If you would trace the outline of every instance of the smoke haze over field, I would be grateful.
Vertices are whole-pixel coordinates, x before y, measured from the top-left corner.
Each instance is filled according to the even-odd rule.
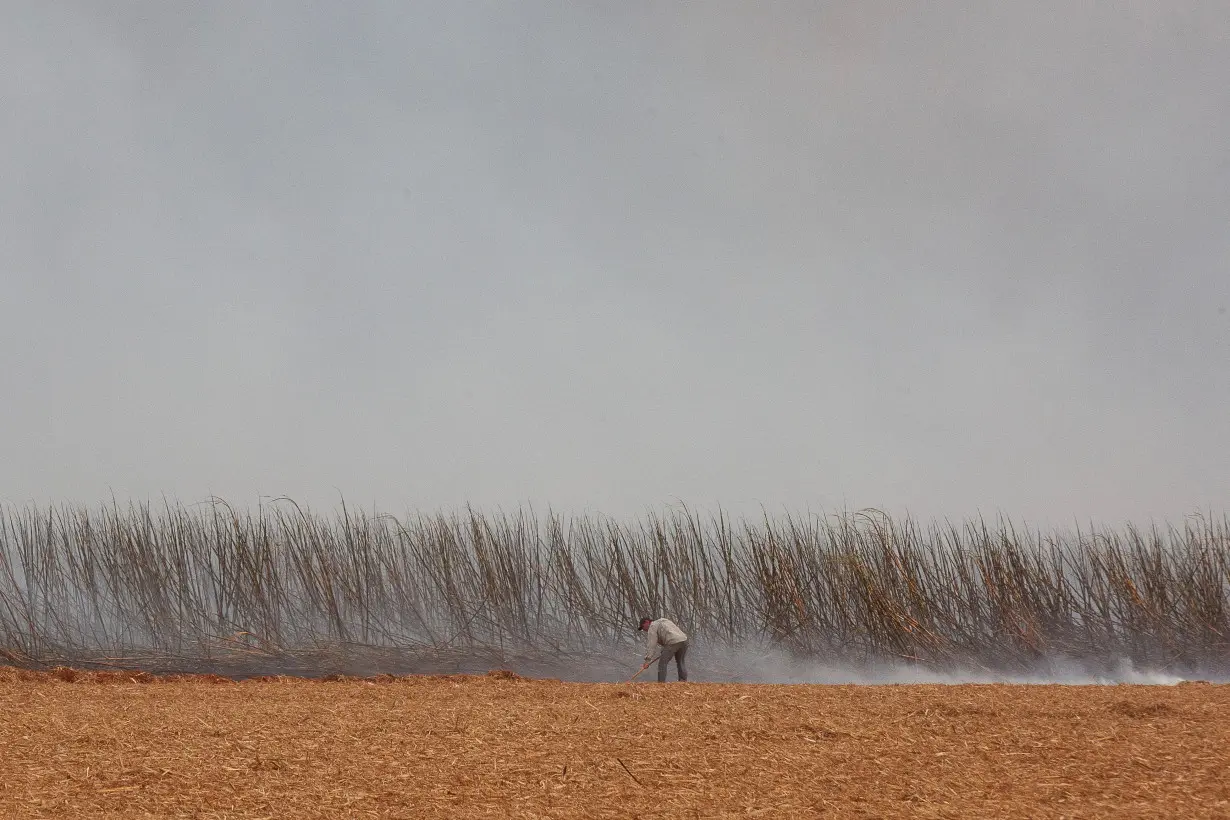
[[[281,493],[326,508],[338,500],[390,509],[533,504],[630,516],[674,499],[735,511],[877,506],[927,517],[1002,511],[1040,525],[1221,511],[1230,481],[1230,83],[1230,16],[1224,2],[1012,3],[399,2],[214,4],[6,0],[0,39],[0,363],[0,501],[224,496],[239,503]]]
[[[946,669],[910,663],[881,661],[861,664],[800,658],[771,647],[733,647],[700,643],[689,652],[689,680],[693,682],[856,685],[959,684],[1175,685],[1189,679],[1220,683],[1230,681],[1224,669],[1140,669],[1128,660],[1055,658],[1040,659],[1032,670],[1012,672],[958,666]],[[426,655],[375,653],[366,657],[360,651],[348,657],[331,657],[324,653],[297,662],[278,659],[245,658],[224,670],[237,678],[276,675],[320,677],[334,673],[367,677],[385,674],[484,674],[499,667],[532,678],[552,678],[566,681],[620,683],[636,674],[640,645],[632,645],[624,652],[597,653],[578,657],[561,657],[551,654],[498,659],[478,653],[437,658]],[[654,681],[658,670],[655,662],[635,680]],[[199,672],[204,666],[186,664],[174,671]],[[668,683],[677,680],[677,671],[672,663],[668,675]]]

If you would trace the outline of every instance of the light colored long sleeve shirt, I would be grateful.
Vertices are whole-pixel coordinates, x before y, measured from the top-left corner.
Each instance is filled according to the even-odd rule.
[[[645,658],[647,664],[659,655],[659,646],[667,646],[681,643],[688,640],[688,636],[671,620],[663,618],[652,621],[647,631],[647,648]]]

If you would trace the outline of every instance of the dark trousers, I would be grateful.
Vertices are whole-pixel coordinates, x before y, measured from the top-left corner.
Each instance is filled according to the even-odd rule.
[[[659,655],[657,677],[658,682],[665,683],[667,678],[667,670],[670,660],[675,659],[679,681],[687,681],[687,674],[685,661],[688,644],[686,640],[680,643],[663,646]]]

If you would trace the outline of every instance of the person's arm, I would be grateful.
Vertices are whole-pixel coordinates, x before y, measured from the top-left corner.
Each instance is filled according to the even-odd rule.
[[[656,650],[658,642],[658,623],[652,623],[647,631],[647,643],[645,659],[645,664],[648,665],[656,655]]]

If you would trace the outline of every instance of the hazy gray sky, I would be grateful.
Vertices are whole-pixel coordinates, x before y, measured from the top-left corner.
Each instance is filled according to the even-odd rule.
[[[530,503],[630,516],[675,500],[742,511],[877,506],[927,517],[1001,512],[1041,524],[1225,511],[1230,476],[1230,8],[1224,1],[1016,2],[166,2],[0,0],[0,379],[0,500],[229,499],[247,504],[282,493],[324,508],[346,501],[391,511]]]

